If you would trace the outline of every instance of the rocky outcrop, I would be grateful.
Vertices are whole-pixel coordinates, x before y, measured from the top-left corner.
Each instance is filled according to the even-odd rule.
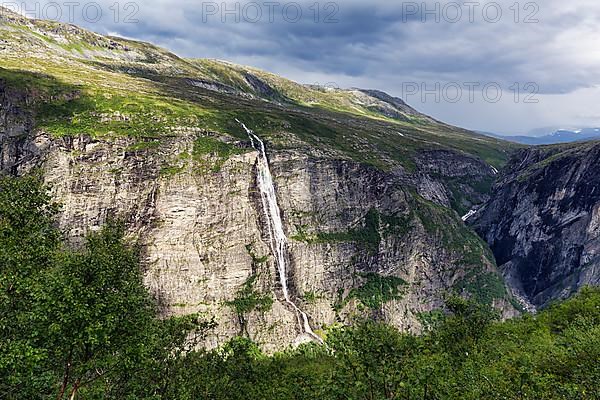
[[[355,94],[365,94],[366,96],[357,96],[357,100],[361,101],[367,105],[367,108],[375,111],[389,117],[407,121],[411,120],[406,116],[424,116],[399,98],[391,96],[384,92],[376,90],[355,89]]]
[[[460,153],[444,150],[422,151],[417,157],[417,173],[413,175],[413,182],[422,196],[436,203],[455,210],[462,216],[474,207],[482,204],[488,200],[492,184],[496,178],[497,172],[494,168],[480,160]]]
[[[536,306],[543,306],[555,299],[567,297],[584,285],[600,285],[600,176],[597,171],[600,166],[600,144],[591,142],[582,144],[544,147],[524,150],[517,154],[505,170],[502,179],[496,184],[490,200],[470,221],[478,232],[486,239],[493,251],[500,267],[514,291]]]

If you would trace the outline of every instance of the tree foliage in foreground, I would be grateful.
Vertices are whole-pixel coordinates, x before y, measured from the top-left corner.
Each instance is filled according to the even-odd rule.
[[[553,305],[536,316],[529,315],[500,323],[493,309],[461,298],[448,299],[446,312],[434,321],[429,331],[419,336],[403,334],[392,327],[367,321],[352,327],[331,329],[327,334],[326,346],[307,345],[269,356],[247,338],[240,337],[215,350],[197,350],[195,342],[212,324],[199,323],[196,316],[158,320],[155,304],[143,286],[137,253],[123,238],[123,228],[111,222],[99,232],[90,235],[82,249],[67,249],[53,223],[57,209],[36,177],[0,179],[0,399],[212,399],[221,400],[276,399],[473,399],[598,399],[600,391],[600,289],[586,289],[568,301]]]
[[[157,318],[155,305],[143,284],[137,253],[124,239],[124,231],[118,223],[110,222],[99,232],[88,235],[84,248],[73,250],[63,245],[53,220],[59,207],[52,203],[39,179],[33,176],[19,179],[9,177],[0,179],[0,398],[17,399],[96,397],[124,398],[130,393],[142,393],[146,388],[132,386],[131,375],[145,376],[156,381],[147,394],[158,395],[165,385],[161,380],[172,359],[184,351],[190,337],[206,328],[206,324],[198,324],[195,316],[162,321]]]

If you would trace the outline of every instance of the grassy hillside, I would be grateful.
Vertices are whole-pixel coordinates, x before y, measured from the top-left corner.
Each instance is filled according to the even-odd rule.
[[[0,76],[28,86],[33,92],[41,89],[47,93],[39,110],[38,127],[56,135],[86,133],[95,136],[118,135],[157,136],[177,134],[178,128],[193,128],[213,130],[233,138],[245,139],[245,134],[234,121],[237,117],[278,148],[307,148],[337,157],[348,158],[385,168],[401,165],[411,169],[415,154],[421,150],[447,149],[475,156],[496,167],[502,166],[516,145],[443,124],[415,111],[398,99],[383,98],[357,90],[331,90],[302,85],[262,71],[215,60],[186,60],[150,44],[103,36],[72,26],[45,21],[35,21],[2,12],[0,35],[3,44],[0,50]]]

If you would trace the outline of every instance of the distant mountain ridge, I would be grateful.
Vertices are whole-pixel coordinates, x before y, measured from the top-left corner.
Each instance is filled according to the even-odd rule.
[[[600,139],[600,128],[584,128],[582,129],[560,129],[553,132],[553,133],[541,136],[526,136],[522,135],[518,136],[507,136],[484,132],[479,132],[492,137],[493,137],[521,144],[532,145],[542,145],[557,144]]]

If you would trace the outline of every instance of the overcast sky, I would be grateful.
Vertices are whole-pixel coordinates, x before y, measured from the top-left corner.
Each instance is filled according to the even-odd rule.
[[[302,83],[316,83],[344,88],[355,87],[380,89],[404,99],[414,107],[441,120],[471,129],[502,133],[520,134],[541,127],[600,127],[600,1],[592,0],[484,1],[405,2],[390,0],[299,1],[228,1],[208,2],[185,0],[147,0],[135,2],[108,0],[82,1],[76,6],[59,1],[27,1],[27,14],[54,19],[58,16],[64,21],[71,20],[93,30],[153,42],[186,57],[217,58],[265,69]],[[497,88],[502,88],[502,97],[498,98]],[[419,93],[423,87],[427,94]]]

